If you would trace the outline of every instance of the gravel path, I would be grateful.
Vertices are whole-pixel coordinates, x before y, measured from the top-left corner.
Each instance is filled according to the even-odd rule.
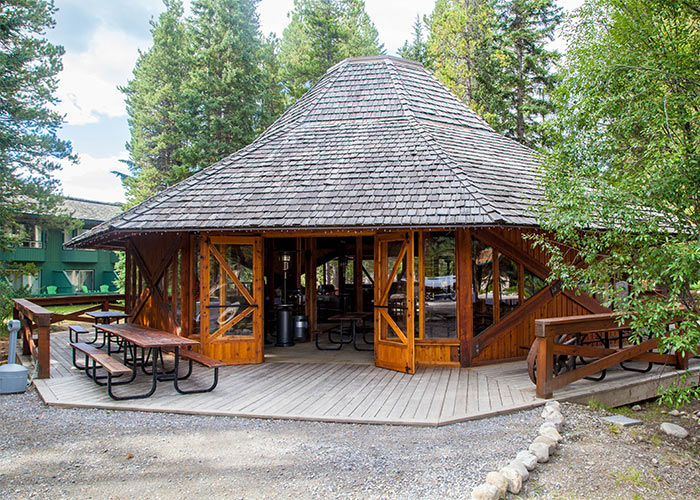
[[[4,499],[46,498],[117,499],[283,499],[461,499],[468,498],[472,488],[484,478],[486,472],[502,467],[537,434],[538,409],[487,419],[433,428],[259,420],[148,413],[53,408],[45,406],[33,389],[25,394],[0,396],[0,497]]]

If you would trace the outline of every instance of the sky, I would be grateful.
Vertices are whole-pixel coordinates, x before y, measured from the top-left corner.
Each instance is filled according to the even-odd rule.
[[[70,140],[79,160],[77,164],[63,161],[63,168],[57,175],[61,182],[64,195],[106,201],[121,202],[125,200],[120,180],[112,171],[128,172],[124,161],[128,156],[125,146],[129,139],[127,116],[123,95],[118,89],[130,80],[139,51],[147,51],[151,44],[150,20],[157,17],[163,9],[162,0],[130,0],[108,1],[80,0],[54,0],[58,9],[55,28],[47,33],[49,40],[64,47],[63,70],[59,75],[57,94],[59,99],[58,110],[65,115],[65,123],[59,134],[61,138]],[[380,41],[384,46],[387,54],[395,55],[399,47],[412,36],[412,28],[416,15],[424,16],[432,11],[436,0],[365,0],[367,11],[378,30]],[[257,6],[262,33],[274,32],[280,38],[289,20],[288,13],[293,9],[293,0],[261,0]],[[581,0],[558,0],[566,10],[572,10],[581,4]]]

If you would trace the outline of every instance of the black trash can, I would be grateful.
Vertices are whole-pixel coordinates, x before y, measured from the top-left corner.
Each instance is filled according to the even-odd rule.
[[[292,326],[292,312],[293,304],[282,304],[278,306],[277,339],[275,346],[279,347],[289,347],[294,345]]]
[[[294,335],[294,342],[304,342],[308,340],[308,321],[306,315],[293,315]]]

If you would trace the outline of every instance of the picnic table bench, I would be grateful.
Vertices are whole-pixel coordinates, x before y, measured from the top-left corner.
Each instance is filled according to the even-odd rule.
[[[155,392],[158,381],[173,381],[175,389],[180,395],[213,391],[218,382],[218,369],[226,364],[188,348],[198,346],[199,342],[164,331],[123,322],[122,324],[96,324],[95,328],[104,333],[107,350],[106,352],[89,343],[76,341],[70,343],[73,353],[73,365],[84,372],[98,384],[107,386],[109,396],[116,400],[149,398]],[[193,363],[214,369],[214,379],[211,385],[202,389],[184,389],[180,387],[180,382],[190,377]],[[151,377],[152,382],[149,390],[140,394],[120,395],[114,393],[113,386],[128,384],[134,380],[139,369]],[[119,352],[123,352],[123,362],[118,361],[112,357],[112,337],[116,337],[120,346]],[[166,371],[162,353],[172,353],[174,357],[174,369]],[[188,371],[183,376],[179,374],[179,359],[186,359],[189,363]],[[76,361],[76,352],[82,353],[85,357],[85,364],[80,367]],[[105,369],[106,375],[98,375],[98,369]],[[131,375],[123,379],[113,380],[126,375]],[[161,370],[158,366],[160,360]]]

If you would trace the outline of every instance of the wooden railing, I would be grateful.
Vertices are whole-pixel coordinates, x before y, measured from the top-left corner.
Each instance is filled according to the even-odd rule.
[[[90,295],[82,295],[37,297],[29,299],[13,299],[13,317],[21,322],[20,336],[23,342],[23,355],[31,355],[38,366],[38,378],[50,378],[50,325],[66,320],[91,322],[94,320],[85,314],[90,311],[105,310],[124,310],[124,306],[118,303],[124,300],[124,294],[94,294]],[[45,308],[53,306],[82,305],[88,305],[76,311],[65,314],[55,313]]]
[[[653,363],[673,365],[680,369],[687,369],[687,358],[679,354],[667,354],[658,352],[658,338],[651,337],[638,343],[630,342],[631,331],[627,325],[619,325],[614,313],[590,315],[535,320],[535,339],[528,357],[528,368],[530,377],[536,385],[537,398],[551,398],[554,391],[583,378],[589,378],[600,373],[604,376],[605,370],[613,366],[627,362],[642,362],[649,363],[649,370]],[[648,371],[632,368],[626,368],[636,371]]]

